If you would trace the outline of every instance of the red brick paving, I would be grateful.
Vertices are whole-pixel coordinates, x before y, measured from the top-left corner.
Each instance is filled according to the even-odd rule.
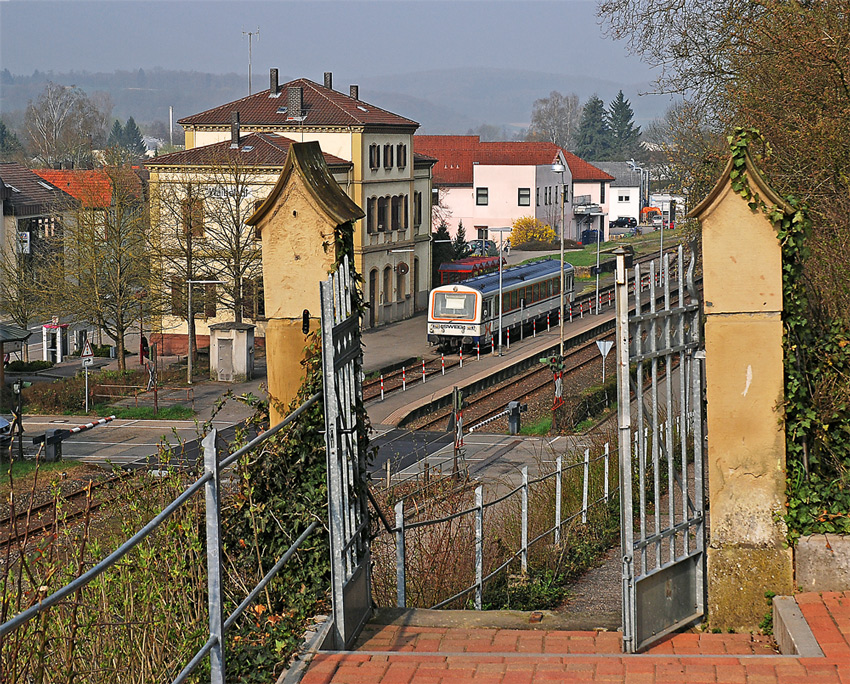
[[[454,629],[368,625],[353,652],[318,653],[302,680],[302,684],[523,684],[542,682],[601,682],[645,684],[850,684],[850,591],[797,595],[797,601],[825,656],[812,658],[775,655],[770,640],[756,635],[689,633],[670,636],[641,655],[621,655],[620,634],[611,632],[579,632],[491,629]]]

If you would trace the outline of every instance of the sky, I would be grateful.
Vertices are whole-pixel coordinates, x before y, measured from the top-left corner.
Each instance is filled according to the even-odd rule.
[[[424,0],[381,0],[340,2],[332,0],[254,2],[173,0],[169,2],[137,0],[0,0],[0,67],[25,76],[35,71],[107,71],[158,67],[219,73],[248,73],[249,39],[243,32],[260,32],[251,39],[254,74],[268,74],[268,66],[278,66],[283,73],[318,74],[332,70],[339,83],[355,83],[366,76],[382,76],[465,66],[504,67],[558,74],[580,74],[642,84],[651,80],[652,72],[618,42],[605,38],[595,16],[596,2],[585,0],[538,1],[534,0],[458,0],[451,2]]]

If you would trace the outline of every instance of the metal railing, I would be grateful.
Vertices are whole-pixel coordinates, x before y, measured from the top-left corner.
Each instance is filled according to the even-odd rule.
[[[475,581],[468,587],[433,605],[431,609],[442,608],[474,591],[474,609],[482,610],[484,584],[504,570],[519,557],[523,574],[527,572],[529,548],[552,534],[555,547],[560,546],[563,527],[579,518],[586,524],[590,509],[603,503],[607,505],[612,495],[619,491],[619,485],[611,489],[610,447],[607,442],[601,454],[591,459],[589,449],[585,450],[583,458],[570,465],[564,466],[562,456],[557,456],[554,471],[529,481],[528,466],[521,467],[522,483],[512,490],[484,504],[483,484],[475,487],[473,507],[437,519],[409,522],[405,522],[405,499],[400,500],[395,506],[395,527],[386,529],[395,538],[397,607],[405,608],[407,603],[406,587],[407,583],[405,534],[418,528],[441,524],[470,515],[474,516],[475,539],[474,550]],[[484,511],[516,496],[521,496],[520,508],[521,518],[521,547],[485,576],[484,571]],[[546,482],[551,479],[555,480],[554,524],[529,541],[529,493],[532,486]],[[563,475],[575,469],[582,469],[582,505],[580,509],[563,518]],[[601,495],[590,502],[590,477],[591,465],[603,461],[603,485]]]
[[[225,620],[222,616],[222,581],[220,502],[220,472],[234,463],[242,456],[250,452],[295,420],[323,396],[320,392],[311,396],[299,407],[274,427],[266,431],[232,454],[219,461],[215,444],[217,432],[214,428],[203,440],[204,473],[140,530],[117,549],[82,575],[0,626],[0,638],[20,627],[36,616],[87,585],[114,565],[125,556],[203,488],[205,492],[206,548],[208,579],[209,638],[175,679],[172,684],[184,682],[206,656],[210,656],[210,680],[212,684],[223,684],[225,680],[224,645],[224,633],[240,616],[308,537],[313,533],[319,523],[314,520],[239,605]]]
[[[90,393],[92,399],[96,398],[115,399],[134,398],[134,404],[138,408],[140,398],[154,401],[154,393],[146,386],[99,384],[93,386]],[[162,402],[191,402],[193,409],[195,400],[193,387],[177,387],[159,386],[157,390],[157,401]],[[185,395],[185,399],[180,396],[168,396],[170,392],[173,395]]]

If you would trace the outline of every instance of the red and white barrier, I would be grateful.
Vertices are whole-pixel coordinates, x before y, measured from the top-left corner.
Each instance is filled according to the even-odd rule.
[[[382,373],[380,377],[380,383],[381,399],[383,402],[384,398],[384,379]]]
[[[404,365],[402,368],[402,377],[403,391],[406,391],[406,371]]]
[[[422,379],[423,385],[426,381],[426,363],[424,359],[422,361]]]
[[[444,354],[441,353],[441,374],[444,375],[445,373],[445,361]]]
[[[75,434],[86,430],[91,429],[99,425],[107,423],[115,419],[115,415],[113,415],[108,417],[99,419],[90,423],[85,424],[71,429],[69,431],[70,434]]]

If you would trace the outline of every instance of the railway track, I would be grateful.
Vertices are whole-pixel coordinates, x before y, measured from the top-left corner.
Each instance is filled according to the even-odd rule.
[[[521,373],[506,382],[469,397],[465,397],[464,422],[465,426],[472,426],[503,411],[508,402],[521,400],[554,383],[550,367],[539,365]],[[573,373],[600,359],[595,339],[568,351],[565,355],[565,380]],[[418,430],[445,430],[451,411],[450,407],[438,411],[417,425]],[[613,332],[600,337],[599,339],[613,339]]]
[[[30,539],[48,531],[57,523],[66,524],[85,515],[87,511],[94,511],[113,500],[108,494],[100,497],[89,504],[87,500],[89,490],[88,486],[62,496],[59,504],[54,500],[30,506],[18,513],[0,518],[0,548],[4,548],[22,539]],[[92,492],[108,492],[117,482],[130,476],[130,473],[123,473],[89,484]]]

